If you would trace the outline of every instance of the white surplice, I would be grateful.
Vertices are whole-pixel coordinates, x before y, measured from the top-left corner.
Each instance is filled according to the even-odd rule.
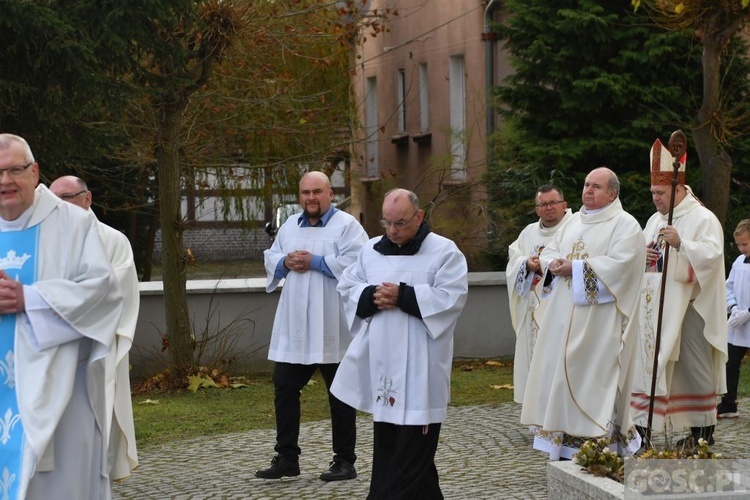
[[[514,400],[518,403],[522,403],[529,369],[540,323],[546,307],[546,300],[541,300],[540,291],[536,286],[538,281],[533,273],[529,273],[526,264],[528,258],[533,255],[539,255],[545,246],[551,241],[554,234],[570,220],[573,212],[567,208],[563,217],[555,226],[547,227],[543,226],[540,220],[525,227],[519,235],[518,239],[509,246],[506,278],[512,327],[516,334],[513,383],[514,387]]]
[[[117,327],[115,340],[106,359],[106,403],[107,413],[106,422],[110,423],[107,434],[107,441],[109,445],[108,456],[111,480],[127,478],[138,465],[130,382],[129,352],[133,342],[140,304],[140,295],[137,272],[130,243],[127,237],[119,231],[99,221],[98,231],[112,266],[122,297],[122,312]]]
[[[268,359],[280,362],[306,364],[338,363],[344,355],[350,340],[340,296],[336,290],[337,280],[326,276],[321,272],[309,270],[305,272],[290,271],[285,278],[274,321]],[[368,239],[364,230],[355,218],[345,212],[337,210],[324,227],[299,227],[298,220],[301,214],[294,214],[281,226],[271,247],[264,252],[264,261],[267,274],[267,292],[275,291],[281,280],[274,277],[277,265],[288,253],[298,250],[305,250],[315,255],[322,255],[332,273],[339,278],[346,267],[354,262],[361,247]]]
[[[728,296],[732,294],[737,305],[741,309],[747,310],[750,306],[750,263],[745,262],[745,256],[741,254],[737,258],[733,264],[726,282],[726,292]],[[735,346],[750,347],[750,322],[745,323],[728,329],[728,343]]]
[[[355,408],[372,414],[374,421],[402,425],[423,425],[445,421],[450,394],[450,377],[453,353],[453,331],[468,294],[467,265],[464,256],[452,241],[430,232],[415,255],[383,255],[372,248],[381,238],[373,238],[362,250],[355,264],[345,270],[338,287],[344,300],[347,319],[353,339],[338,369],[331,391],[337,398]],[[363,319],[356,315],[360,295],[370,285],[379,285],[385,282],[413,285],[422,320],[398,309],[378,311],[373,316]]]
[[[557,233],[540,256],[545,270],[551,259],[562,258],[573,261],[575,271],[572,277],[553,279],[545,315],[541,323],[522,408],[521,422],[532,427],[537,433],[534,447],[553,453],[547,445],[558,447],[556,452],[568,458],[575,452],[575,446],[559,447],[564,435],[579,438],[593,438],[613,435],[623,441],[630,441],[634,430],[630,416],[629,400],[633,353],[637,339],[637,305],[645,255],[645,241],[639,223],[622,208],[621,202],[617,199],[608,206],[594,213],[579,212]],[[574,300],[575,289],[584,291]]]
[[[715,397],[726,391],[725,365],[727,357],[727,332],[723,250],[724,243],[721,225],[711,211],[701,205],[690,192],[674,209],[672,224],[679,234],[681,241],[680,250],[670,249],[660,337],[660,351],[652,427],[654,432],[679,431],[691,427],[711,426],[716,423]],[[649,397],[652,383],[654,349],[657,329],[662,277],[662,272],[646,272],[640,302],[641,317],[639,349],[637,354],[632,404],[637,424],[645,427],[648,422]],[[661,241],[658,231],[666,226],[668,215],[656,212],[649,220],[643,232],[648,243]],[[685,337],[688,333],[698,337],[689,342],[703,341],[706,348],[684,349]],[[677,363],[683,364],[684,369],[675,369]]]
[[[96,216],[58,198],[41,184],[36,189],[33,205],[15,221],[0,221],[0,231],[17,231],[39,225],[36,282],[23,286],[27,312],[16,315],[15,352],[15,374],[18,403],[25,434],[21,481],[20,498],[77,498],[107,499],[111,497],[106,456],[105,359],[113,342],[121,310],[121,300],[108,259],[98,234]]]

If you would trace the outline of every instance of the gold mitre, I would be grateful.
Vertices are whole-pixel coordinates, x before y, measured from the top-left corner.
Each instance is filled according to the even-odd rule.
[[[661,141],[657,138],[652,145],[650,153],[651,173],[651,185],[671,185],[674,173],[674,169],[673,164],[675,160],[668,148],[663,145]],[[683,185],[685,184],[686,153],[685,152],[679,160],[680,164],[677,175],[678,184]]]

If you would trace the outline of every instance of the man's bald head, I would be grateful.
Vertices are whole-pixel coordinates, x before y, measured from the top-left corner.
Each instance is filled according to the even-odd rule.
[[[65,201],[80,207],[85,210],[89,210],[92,202],[92,194],[88,189],[85,181],[75,176],[62,176],[51,183],[50,189],[53,193]]]
[[[424,212],[420,209],[418,197],[412,192],[405,189],[395,189],[386,193],[382,208],[382,215],[381,224],[385,227],[388,238],[394,243],[398,245],[402,245],[408,242],[415,237],[424,217]]]

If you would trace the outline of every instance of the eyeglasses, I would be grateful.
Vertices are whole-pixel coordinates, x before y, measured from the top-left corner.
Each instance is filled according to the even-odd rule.
[[[2,174],[6,173],[11,177],[17,177],[23,174],[30,166],[34,164],[34,162],[30,162],[22,166],[17,166],[9,167],[4,169],[0,169],[0,178],[2,178]]]
[[[388,221],[384,219],[380,219],[380,223],[382,227],[386,228],[393,227],[399,230],[404,228],[412,221],[419,211],[418,209],[407,221],[402,220],[394,222]]]
[[[59,198],[66,200],[72,199],[76,197],[86,193],[87,191],[88,190],[83,190],[76,193],[71,194],[69,193],[64,193],[59,195]]]
[[[557,200],[559,201],[554,201],[541,203],[535,204],[535,207],[540,208],[548,208],[553,207],[556,205],[565,202],[562,200]]]

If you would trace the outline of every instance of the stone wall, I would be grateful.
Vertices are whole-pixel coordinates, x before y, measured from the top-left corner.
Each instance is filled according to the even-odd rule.
[[[268,294],[265,290],[266,278],[217,280],[192,280],[187,282],[188,304],[193,329],[197,340],[209,335],[215,339],[214,344],[205,348],[202,363],[207,364],[215,357],[231,360],[232,371],[236,373],[271,370],[273,364],[266,359],[273,321],[281,289]],[[454,335],[454,358],[489,358],[514,355],[515,335],[511,325],[507,292],[504,272],[488,273],[469,273],[469,294]],[[141,302],[134,340],[130,355],[132,380],[141,380],[166,368],[169,362],[162,340],[165,330],[164,296],[162,282],[140,282]],[[226,332],[225,343],[215,332]]]

